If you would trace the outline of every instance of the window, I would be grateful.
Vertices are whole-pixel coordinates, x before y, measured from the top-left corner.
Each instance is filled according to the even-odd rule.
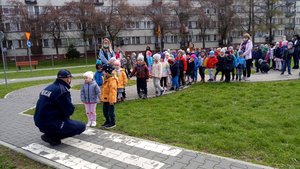
[[[81,23],[77,23],[77,29],[80,30],[82,29],[82,27]]]
[[[151,36],[146,36],[145,39],[145,43],[147,44],[151,44]]]
[[[140,23],[139,22],[135,22],[135,28],[139,29],[140,27]]]
[[[132,37],[131,40],[131,44],[140,44],[140,37]]]
[[[49,47],[49,40],[47,39],[43,39],[43,47]]]
[[[18,44],[17,48],[23,48],[23,47],[25,43],[23,40],[18,40]]]
[[[296,18],[296,24],[300,24],[300,18]]]
[[[36,15],[39,15],[40,14],[39,9],[39,7],[38,6],[34,6],[34,10]]]
[[[63,28],[64,30],[68,30],[68,26],[67,23],[63,23]]]
[[[6,8],[1,9],[3,10],[3,14],[9,14],[9,10],[10,9]]]
[[[178,40],[177,36],[171,36],[171,43],[177,43],[178,41]]]
[[[217,41],[217,35],[214,35],[214,41]]]
[[[10,31],[11,30],[10,27],[10,23],[5,23],[5,31]]]
[[[144,24],[144,29],[150,29],[151,27],[151,22],[149,21],[145,21]]]

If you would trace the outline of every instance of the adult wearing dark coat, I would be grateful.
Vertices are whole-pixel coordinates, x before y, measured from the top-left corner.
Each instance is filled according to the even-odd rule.
[[[35,124],[43,134],[41,137],[42,140],[49,143],[52,146],[58,145],[61,143],[61,139],[79,134],[81,134],[86,128],[84,123],[70,119],[70,117],[73,113],[75,108],[71,101],[71,96],[69,91],[72,77],[71,73],[67,70],[63,70],[58,71],[57,78],[54,83],[48,86],[40,92],[39,98],[36,105],[36,110],[34,116],[34,120]]]
[[[295,36],[294,34],[294,39],[293,44],[294,52],[293,56],[294,64],[293,69],[298,69],[299,67],[299,62],[300,46],[300,37],[297,33]]]

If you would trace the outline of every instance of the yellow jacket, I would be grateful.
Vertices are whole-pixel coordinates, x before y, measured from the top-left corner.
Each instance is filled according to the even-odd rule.
[[[113,71],[113,75],[114,73],[118,79],[118,84],[117,88],[125,88],[126,85],[128,81],[127,76],[124,69],[122,68],[121,67],[119,72],[118,74],[116,70]]]
[[[116,77],[112,76],[108,77],[103,77],[103,83],[101,91],[101,102],[110,102],[108,103],[112,104],[117,102],[117,93],[118,79]]]

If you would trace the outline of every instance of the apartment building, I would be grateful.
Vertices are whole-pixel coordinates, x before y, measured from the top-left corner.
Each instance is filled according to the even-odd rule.
[[[165,33],[163,39],[157,38],[155,32],[157,27],[150,18],[144,17],[129,23],[124,30],[121,30],[115,43],[116,45],[120,45],[124,51],[143,51],[148,44],[153,49],[162,47],[165,49],[177,49],[181,47],[182,43],[193,42],[196,47],[203,47],[201,32],[198,21],[195,17],[189,17],[189,20],[187,21],[185,39],[180,35],[179,25],[178,21],[169,21],[169,25],[175,30]],[[27,56],[27,41],[24,34],[24,31],[18,23],[12,23],[10,19],[13,7],[10,0],[0,0],[1,12],[1,24],[5,37],[3,44],[8,50],[8,56]],[[281,5],[280,9],[283,13],[279,16],[272,17],[272,23],[277,24],[276,28],[273,28],[274,41],[279,41],[284,34],[289,38],[296,33],[300,33],[300,0],[281,0]],[[84,50],[84,43],[82,39],[82,29],[77,23],[67,22],[63,26],[63,32],[60,39],[59,54],[65,54],[70,43],[74,45],[82,54]],[[43,11],[43,7],[48,5],[59,6],[63,6],[65,2],[69,2],[72,0],[17,0],[27,5],[28,12],[34,17]],[[53,38],[47,33],[41,35],[40,39],[38,43],[42,48],[36,55],[56,55]],[[205,48],[220,46],[220,36],[217,27],[206,30],[205,35]],[[241,35],[245,30],[237,27],[229,32],[226,41],[229,44],[239,44],[241,41]],[[163,3],[171,2],[175,3],[180,0],[128,0],[129,5],[134,6],[145,7],[154,3],[159,2]],[[236,0],[233,8],[240,18],[237,22],[247,22],[249,14],[243,10],[245,7],[245,3],[238,3],[242,0]],[[101,44],[102,36],[94,37],[87,37],[87,50],[93,52]],[[111,6],[114,0],[90,0],[95,4],[95,8],[99,9]],[[255,42],[261,43],[265,43],[269,33],[256,30],[255,38]],[[260,15],[260,4],[256,4],[254,15]],[[211,9],[205,9],[205,13],[214,15],[217,10]],[[191,0],[192,6],[201,6],[201,1]],[[217,25],[217,17],[214,17],[215,23]]]

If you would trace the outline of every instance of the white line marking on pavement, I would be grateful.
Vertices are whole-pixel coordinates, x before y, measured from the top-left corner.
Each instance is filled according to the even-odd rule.
[[[177,156],[181,151],[182,153],[182,149],[177,148],[166,145],[161,144],[149,141],[137,139],[127,136],[125,136],[118,134],[105,133],[99,137],[115,142],[124,144],[135,147],[140,148],[151,151],[156,152],[163,154],[173,156]]]
[[[56,162],[60,164],[64,165],[73,169],[108,169],[93,163],[89,162],[84,160],[80,158],[75,157],[71,155],[58,151],[36,143],[32,143],[32,144],[22,148],[31,152],[38,155],[48,159]]]
[[[81,134],[84,134],[90,136],[96,135],[95,130],[88,128]]]
[[[160,168],[165,164],[160,162],[135,155],[129,154],[121,151],[108,148],[88,142],[81,140],[73,138],[67,138],[61,141],[64,142],[62,143],[69,145],[100,155],[117,160],[118,161],[140,167],[140,168],[149,169],[158,169]]]

